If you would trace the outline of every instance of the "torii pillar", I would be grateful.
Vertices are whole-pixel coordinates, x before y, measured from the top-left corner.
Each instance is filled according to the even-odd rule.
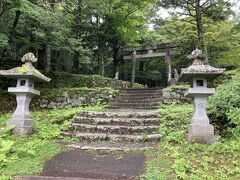
[[[165,61],[166,67],[167,77],[167,81],[168,85],[171,85],[172,75],[171,59],[170,48],[167,44],[166,47],[166,52]]]
[[[133,51],[132,56],[132,66],[131,77],[130,86],[132,89],[135,82],[136,70],[136,53],[137,55],[136,51]]]

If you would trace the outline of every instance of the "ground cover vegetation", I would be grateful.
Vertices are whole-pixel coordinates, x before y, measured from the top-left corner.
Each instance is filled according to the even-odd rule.
[[[208,114],[210,115],[211,123],[214,124],[216,133],[221,135],[221,140],[211,145],[206,145],[195,143],[189,144],[185,138],[185,135],[187,131],[187,126],[191,120],[193,109],[193,105],[189,104],[179,105],[175,104],[162,106],[159,110],[161,121],[161,126],[160,133],[164,136],[157,151],[151,151],[146,153],[148,157],[147,164],[147,170],[145,176],[148,179],[215,179],[240,179],[240,146],[239,142],[240,138],[240,123],[239,102],[240,104],[239,91],[240,75],[239,73],[230,80],[227,80],[218,87],[215,95],[209,98],[208,107]]]
[[[19,175],[34,174],[42,172],[44,162],[49,159],[53,156],[63,151],[68,150],[68,148],[57,143],[58,140],[65,141],[70,141],[70,139],[65,138],[61,137],[60,132],[68,127],[70,120],[73,116],[75,114],[81,110],[100,110],[104,107],[100,106],[94,106],[92,107],[79,108],[74,108],[47,110],[41,110],[33,112],[32,114],[34,121],[34,127],[35,131],[33,135],[26,136],[20,137],[12,135],[11,134],[12,127],[6,127],[6,121],[11,117],[11,113],[5,114],[0,117],[0,127],[5,129],[0,131],[0,180],[6,180],[11,179],[15,175]],[[75,141],[72,138],[71,141]]]

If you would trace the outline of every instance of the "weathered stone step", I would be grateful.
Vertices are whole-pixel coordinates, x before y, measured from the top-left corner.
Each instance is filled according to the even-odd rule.
[[[137,96],[130,96],[132,95],[127,96],[121,95],[119,95],[115,98],[118,99],[122,99],[135,100],[136,99],[143,100],[148,99],[146,100],[150,99],[149,100],[161,98],[163,96],[161,95],[156,95],[152,96],[154,95],[150,95],[144,96],[145,95]]]
[[[159,103],[153,104],[142,104],[138,103],[140,104],[124,103],[109,103],[109,106],[108,104],[107,108],[114,109],[144,109],[148,110],[149,108],[149,110],[154,109],[158,109],[160,107],[161,103],[157,104]]]
[[[135,111],[133,110],[129,111],[124,109],[122,110],[118,109],[120,110],[106,111],[99,112],[95,111],[80,111],[77,115],[77,116],[86,117],[97,118],[95,117],[102,118],[136,118],[141,118],[139,119],[148,118],[157,118],[159,117],[157,113],[158,112],[148,111],[138,111],[140,110]]]
[[[134,97],[140,97],[138,96],[149,97],[147,96],[161,97],[162,95],[162,93],[155,93],[157,92],[153,93],[125,93],[119,92],[118,96]]]
[[[111,109],[124,109],[139,110],[154,110],[159,108],[159,106],[151,106],[147,107],[141,106],[125,106],[117,105],[111,106],[113,105],[109,106],[111,105],[107,106],[106,108]]]
[[[160,98],[163,96],[161,95],[141,95],[137,96],[131,95],[119,95],[115,98],[122,99],[127,99],[131,100],[138,99],[153,99]]]
[[[116,151],[129,151],[144,150],[153,149],[157,147],[156,143],[119,143],[114,143],[102,141],[99,142],[83,143],[76,142],[78,143],[68,143],[69,148],[70,147],[79,149],[84,150],[99,150]]]
[[[64,136],[75,137],[76,137],[81,141],[102,141],[121,142],[148,142],[159,141],[161,137],[161,135],[159,134],[151,134],[145,135],[147,134],[139,135],[122,135],[116,134],[98,133],[81,133],[65,132],[60,133]]]
[[[151,98],[153,99],[149,98],[143,98],[139,99],[139,98],[134,99],[136,98],[131,99],[127,98],[122,98],[118,97],[114,99],[110,102],[129,103],[127,102],[140,103],[149,103],[160,102],[163,100],[160,98]]]
[[[163,91],[141,91],[137,92],[131,91],[119,91],[120,96],[121,94],[124,95],[137,95],[152,94],[160,94],[161,96],[162,92]]]
[[[122,126],[104,125],[95,125],[85,124],[73,123],[72,125],[73,129],[75,132],[78,131],[82,133],[85,132],[90,133],[94,133],[94,132],[98,133],[102,133],[119,134],[128,134],[132,135],[136,134],[145,133],[149,134],[152,133],[157,133],[159,130],[160,126]]]
[[[110,118],[112,119],[104,118],[99,118],[85,117],[77,116],[71,121],[74,123],[86,123],[94,125],[110,125],[108,124],[115,125],[126,125],[130,126],[139,125],[159,125],[160,123],[160,119],[158,118],[142,118],[144,119],[136,118]]]
[[[120,92],[137,92],[135,93],[142,92],[153,92],[158,91],[156,92],[161,91],[162,91],[162,88],[137,88],[133,89],[120,89]]]
[[[138,102],[140,103],[128,102],[124,103],[120,102],[113,102],[109,103],[109,105],[114,106],[131,107],[129,106],[134,107],[146,107],[159,106],[163,103],[159,102],[148,102],[142,103]]]

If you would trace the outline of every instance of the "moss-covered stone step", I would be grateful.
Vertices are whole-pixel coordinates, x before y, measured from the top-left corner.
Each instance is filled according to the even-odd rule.
[[[123,97],[129,98],[134,97],[143,97],[147,98],[149,96],[157,98],[162,97],[162,94],[160,93],[143,93],[139,94],[133,93],[119,93],[118,96]]]
[[[162,103],[162,96],[163,92],[162,89],[158,88],[146,88],[144,89],[120,89],[119,94],[108,104],[107,108],[112,109],[155,109],[159,107]]]
[[[148,103],[161,102],[162,99],[160,98],[130,98],[132,99],[127,98],[123,98],[117,97],[119,98],[116,98],[110,102],[126,103],[132,103],[130,102],[137,103]]]
[[[121,135],[117,134],[99,133],[76,133],[75,136],[76,137],[81,141],[105,141],[122,142],[148,142],[159,141],[161,137],[161,135],[159,134],[155,134],[131,135]]]
[[[160,130],[160,120],[157,112],[145,110],[136,110],[119,109],[115,110],[108,110],[99,112],[97,111],[82,111],[77,114],[73,117],[72,123],[67,132],[63,132],[62,135],[67,136],[73,137],[77,137],[81,141],[97,141],[130,142],[143,142],[156,141],[160,139],[159,128]]]
[[[118,95],[112,100],[118,99],[122,99],[135,100],[133,99],[146,100],[144,99],[149,100],[150,100],[158,98],[162,98],[162,96],[160,95],[141,95],[137,96],[127,95],[129,96],[122,95]]]
[[[133,111],[135,110],[129,110],[126,109],[122,110],[110,110],[98,112],[99,111],[81,111],[75,116],[89,117],[94,118],[98,117],[99,118],[134,118],[140,119],[149,118],[157,118],[159,117],[157,112],[151,111],[143,111],[139,110]]]
[[[157,109],[159,108],[161,104],[110,104],[110,105],[106,107],[109,109],[133,109],[146,110]]]
[[[141,106],[123,106],[119,105],[118,107],[118,105],[114,105],[114,107],[112,104],[111,106],[107,106],[106,108],[111,109],[117,109],[115,110],[120,109],[125,109],[140,110],[155,110],[159,108],[159,106],[147,106],[149,107]]]
[[[162,89],[156,88],[143,88],[141,89],[120,89],[120,92],[123,93],[162,93]]]
[[[146,134],[157,133],[159,130],[160,126],[128,126],[120,125],[122,126],[116,125],[97,125],[85,124],[73,123],[72,126],[74,131],[77,132],[97,133],[101,133],[118,134],[127,134],[132,135],[141,134],[148,133]]]
[[[108,124],[115,125],[126,125],[130,126],[141,125],[159,125],[160,123],[160,119],[158,118],[142,118],[144,119],[136,118],[99,118],[87,117],[75,116],[73,120],[71,121],[74,123],[88,123],[94,125],[110,125]]]
[[[146,107],[159,106],[163,103],[159,102],[124,102],[126,103],[120,102],[112,102],[108,104],[113,106],[132,107]]]
[[[69,148],[70,147],[79,149],[84,150],[102,150],[119,151],[129,151],[144,150],[153,149],[157,147],[156,143],[119,143],[101,141],[99,142],[81,143],[77,142],[73,143],[68,143]]]

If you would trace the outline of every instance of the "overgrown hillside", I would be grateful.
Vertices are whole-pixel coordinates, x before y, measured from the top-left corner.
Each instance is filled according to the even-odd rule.
[[[145,177],[152,180],[171,179],[192,179],[196,180],[207,179],[215,180],[217,179],[236,180],[240,179],[240,108],[240,72],[230,80],[227,80],[216,89],[216,94],[209,98],[208,109],[208,113],[215,127],[215,133],[222,136],[220,141],[210,145],[206,145],[194,143],[190,144],[186,141],[185,136],[187,130],[187,126],[191,120],[193,109],[193,105],[189,104],[181,105],[168,105],[164,106],[159,109],[162,125],[160,132],[163,136],[159,147],[157,151],[151,151],[146,153],[148,157],[147,166],[147,171]]]

